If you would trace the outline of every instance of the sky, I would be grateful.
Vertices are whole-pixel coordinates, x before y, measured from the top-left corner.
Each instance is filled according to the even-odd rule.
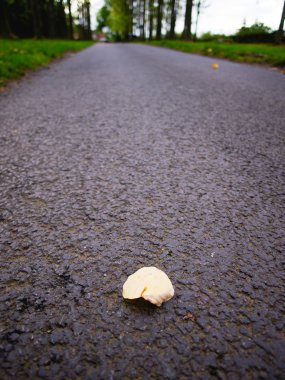
[[[275,30],[279,27],[284,0],[207,0],[206,2],[209,6],[201,12],[199,19],[198,30],[198,35],[210,31],[217,34],[233,34],[243,25],[244,19],[248,27],[256,21],[261,22]],[[104,0],[91,0],[92,6],[92,24],[95,25],[96,15],[97,11],[101,8],[104,3]],[[176,32],[181,32],[183,28],[183,8],[181,14],[177,21]],[[196,15],[194,11],[193,19],[194,23]],[[185,0],[179,1],[185,3]]]

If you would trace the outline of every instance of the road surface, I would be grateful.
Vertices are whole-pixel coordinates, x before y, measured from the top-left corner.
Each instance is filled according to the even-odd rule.
[[[2,379],[245,379],[281,379],[285,372],[284,321],[284,278],[282,248],[284,244],[284,164],[285,76],[272,69],[211,59],[148,46],[125,44],[99,44],[39,71],[12,86],[0,96],[0,113],[1,205],[0,212],[2,356],[1,373]],[[126,302],[121,297],[122,286],[127,277],[142,266],[156,266],[167,273],[175,286],[175,297],[160,308],[141,302]],[[217,70],[212,69],[212,62],[220,64]]]

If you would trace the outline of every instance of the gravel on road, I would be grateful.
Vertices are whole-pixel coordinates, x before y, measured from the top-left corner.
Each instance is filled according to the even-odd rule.
[[[211,59],[153,47],[133,44],[99,44],[16,83],[0,96],[0,160],[1,340],[1,379],[260,379],[281,379],[285,373],[284,314],[284,255],[284,165],[285,76],[270,69],[216,60],[220,67],[214,71]],[[175,287],[175,297],[159,308],[141,301],[127,302],[122,299],[122,286],[128,276],[143,266],[155,266],[166,272]]]

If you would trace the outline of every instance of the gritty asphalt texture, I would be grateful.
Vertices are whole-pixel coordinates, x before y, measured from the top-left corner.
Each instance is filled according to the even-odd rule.
[[[284,257],[281,252],[284,245],[284,163],[285,77],[271,69],[234,63],[141,45],[99,44],[80,53],[44,69],[13,85],[0,96],[1,207],[0,212],[1,281],[1,379],[281,379],[285,373],[284,316]],[[141,267],[153,265],[164,270],[173,282],[176,295],[159,309],[143,301],[128,302],[121,299],[122,286],[127,277]],[[219,62],[219,70],[212,69],[211,62]]]

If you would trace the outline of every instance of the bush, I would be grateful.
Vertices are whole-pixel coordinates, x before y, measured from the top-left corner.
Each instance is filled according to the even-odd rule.
[[[236,35],[232,37],[234,41],[234,42],[245,43],[274,43],[275,41],[275,33],[266,34],[264,33],[257,33],[255,34],[246,35],[238,36]]]
[[[273,43],[275,40],[275,33],[271,33],[271,29],[262,23],[256,23],[248,27],[244,26],[233,36],[232,37],[235,42],[248,43]]]
[[[259,34],[269,34],[271,30],[271,29],[262,23],[255,23],[249,27],[244,26],[241,28],[239,30],[236,34],[236,36],[240,36],[254,34],[252,35]]]

